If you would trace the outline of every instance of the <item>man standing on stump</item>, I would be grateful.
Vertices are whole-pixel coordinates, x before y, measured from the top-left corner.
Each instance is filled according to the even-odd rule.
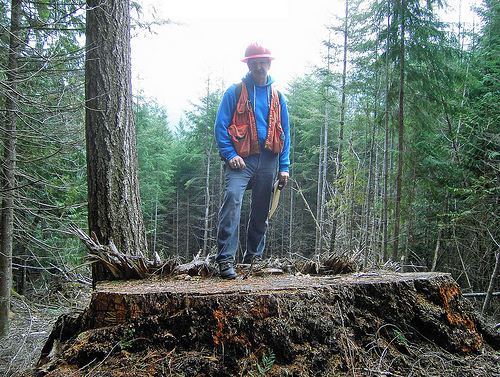
[[[243,195],[247,188],[252,190],[251,211],[247,232],[246,250],[243,257],[243,263],[254,263],[260,260],[264,250],[271,196],[277,174],[280,188],[286,186],[289,175],[289,164],[290,134],[288,113],[284,96],[273,87],[274,80],[268,74],[273,57],[269,49],[255,43],[249,45],[245,52],[245,57],[242,61],[247,64],[249,71],[241,82],[228,88],[224,95],[218,111],[215,126],[215,135],[219,151],[225,163],[225,194],[224,201],[219,213],[218,232],[217,238],[218,250],[216,257],[221,277],[225,279],[234,279],[237,275],[233,267],[239,238],[239,226]]]

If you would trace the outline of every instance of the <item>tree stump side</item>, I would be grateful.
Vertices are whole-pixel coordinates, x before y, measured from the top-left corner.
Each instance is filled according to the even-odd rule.
[[[484,342],[473,310],[461,294],[458,286],[450,275],[437,273],[419,274],[384,274],[355,274],[339,277],[302,277],[286,276],[253,278],[228,282],[216,279],[143,281],[99,284],[89,308],[83,315],[79,332],[59,349],[58,356],[40,366],[48,376],[59,376],[69,372],[84,375],[98,360],[100,368],[111,376],[117,365],[123,365],[127,372],[140,375],[138,366],[126,360],[140,356],[150,375],[164,371],[164,375],[207,376],[233,376],[254,375],[267,365],[267,376],[291,375],[302,376],[332,375],[357,370],[385,370],[391,373],[404,375],[415,367],[415,349],[424,349],[430,352],[444,351],[462,355],[479,352],[489,345]]]

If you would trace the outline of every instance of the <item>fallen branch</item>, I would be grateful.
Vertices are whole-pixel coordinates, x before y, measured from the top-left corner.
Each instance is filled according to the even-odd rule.
[[[486,292],[482,292],[484,293],[463,293],[462,295],[465,297],[486,297],[488,293]],[[500,292],[494,292],[490,294],[493,296],[500,296]]]

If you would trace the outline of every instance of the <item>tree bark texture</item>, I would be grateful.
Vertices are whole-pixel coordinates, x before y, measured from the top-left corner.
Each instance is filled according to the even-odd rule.
[[[130,27],[129,1],[115,0],[88,0],[86,35],[87,39],[85,72],[87,169],[88,177],[88,213],[89,231],[103,245],[113,243],[120,252],[135,255],[139,255],[146,252],[147,246],[139,192],[137,146],[132,101],[131,75]]]
[[[20,41],[21,0],[12,0],[9,55],[7,75],[6,108],[4,119],[4,133],[3,142],[4,158],[2,162],[2,174],[1,178],[2,190],[1,226],[0,231],[1,235],[0,254],[0,336],[8,334],[8,326],[10,306],[10,298],[12,282],[12,257],[14,224],[14,198],[16,182],[15,174],[16,168],[17,121],[18,103],[17,78],[19,50],[22,45]]]
[[[252,277],[229,282],[218,279],[192,279],[148,280],[99,283],[88,310],[79,316],[60,317],[43,351],[39,367],[47,373],[46,377],[72,375],[76,377],[87,375],[91,370],[95,375],[174,376],[238,376],[257,375],[257,363],[262,369],[264,361],[271,365],[266,376],[308,376],[437,375],[417,352],[430,356],[442,349],[447,353],[476,355],[487,348],[491,349],[470,305],[462,296],[459,287],[448,274],[432,273],[399,274],[382,272],[375,274],[353,274],[330,276],[276,276]],[[498,339],[487,338],[499,348]],[[370,374],[371,369],[382,373]]]

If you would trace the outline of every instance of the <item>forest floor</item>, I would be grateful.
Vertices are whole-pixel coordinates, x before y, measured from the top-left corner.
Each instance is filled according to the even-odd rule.
[[[25,296],[13,295],[11,299],[11,310],[8,337],[0,338],[0,377],[14,377],[22,371],[33,367],[39,359],[41,350],[52,330],[54,324],[60,315],[75,310],[83,310],[88,307],[91,295],[91,287],[83,284],[68,285],[60,285],[53,287],[44,286]]]

